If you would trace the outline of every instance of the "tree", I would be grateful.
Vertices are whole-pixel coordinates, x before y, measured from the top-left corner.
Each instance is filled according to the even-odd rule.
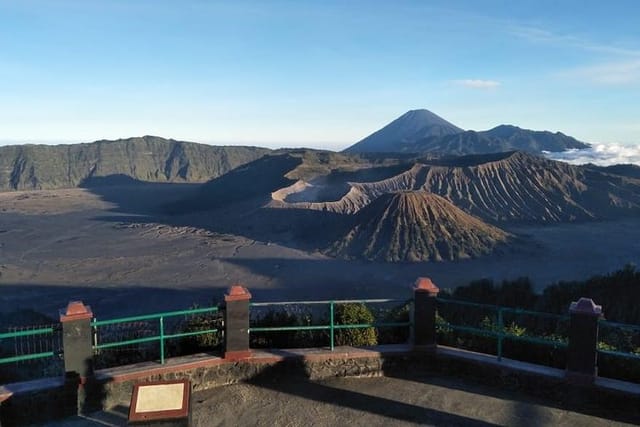
[[[349,303],[347,304],[339,304],[335,306],[334,318],[336,325],[372,324],[375,320],[371,311],[362,303]],[[377,333],[374,327],[369,327],[365,328],[360,328],[338,329],[335,334],[335,345],[367,346],[377,345]]]

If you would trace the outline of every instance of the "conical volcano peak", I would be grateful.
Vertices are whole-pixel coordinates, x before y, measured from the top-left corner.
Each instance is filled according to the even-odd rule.
[[[384,127],[345,150],[345,152],[357,153],[360,152],[399,152],[406,151],[407,147],[422,139],[437,136],[451,135],[463,132],[463,130],[428,110],[424,109],[417,109],[408,111]]]

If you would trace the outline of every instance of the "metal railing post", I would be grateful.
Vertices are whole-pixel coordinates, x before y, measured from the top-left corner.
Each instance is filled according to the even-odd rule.
[[[331,351],[334,351],[334,300],[330,301],[330,347]]]
[[[164,332],[164,319],[162,315],[160,318],[159,316],[159,322],[160,344],[160,356],[161,364],[165,364],[165,344],[164,339],[165,341]]]
[[[497,348],[497,357],[498,361],[502,361],[503,342],[504,334],[503,315],[503,311],[502,307],[498,307],[497,312],[498,333]]]

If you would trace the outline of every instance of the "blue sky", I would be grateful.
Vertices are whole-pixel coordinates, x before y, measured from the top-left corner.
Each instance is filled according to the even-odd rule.
[[[151,134],[199,142],[277,146],[309,146],[342,150],[412,108],[426,108],[465,129],[484,130],[505,122],[528,128],[561,131],[588,142],[640,143],[640,2],[634,1],[389,1],[134,1],[4,1],[0,0],[0,142],[77,142]]]

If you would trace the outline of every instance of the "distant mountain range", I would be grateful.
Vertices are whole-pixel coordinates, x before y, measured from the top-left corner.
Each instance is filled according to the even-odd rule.
[[[0,191],[66,188],[108,183],[104,181],[126,178],[136,180],[154,182],[204,182],[219,176],[238,166],[259,158],[271,151],[264,148],[231,146],[227,148],[173,140],[150,136],[111,141],[103,140],[90,143],[63,145],[21,145],[0,147]]]
[[[612,219],[640,215],[640,180],[589,166],[576,166],[521,152],[497,153],[456,157],[412,159],[379,159],[324,152],[298,150],[270,154],[236,169],[202,186],[198,195],[172,206],[171,212],[178,213],[209,210],[212,220],[219,225],[225,216],[230,229],[248,233],[255,239],[277,240],[279,235],[335,257],[393,262],[413,262],[463,259],[491,254],[518,239],[498,227],[517,223],[540,224]]]
[[[437,150],[415,154],[369,153],[355,155],[315,150],[271,150],[253,147],[218,147],[147,136],[143,137],[83,144],[50,146],[30,145],[0,147],[0,191],[43,189],[130,183],[138,181],[158,182],[203,183],[195,195],[166,207],[166,212],[178,215],[210,210],[215,226],[226,232],[249,233],[252,239],[277,240],[279,235],[336,257],[403,262],[450,260],[486,255],[511,242],[512,236],[497,227],[511,223],[550,223],[609,219],[640,214],[640,168],[628,164],[611,167],[576,166],[520,151],[455,156],[451,153],[484,149],[493,151],[515,146],[527,146],[533,151],[574,146],[578,142],[561,134],[527,131],[511,126],[501,126],[486,132],[463,131],[422,110],[406,117],[411,126],[400,126],[404,119],[392,127],[404,137],[401,147],[425,146],[437,142],[446,155],[436,155]],[[376,138],[391,134],[385,131]],[[386,147],[381,141],[377,149]]]
[[[297,181],[287,188],[272,193],[275,206],[303,209],[311,209],[346,214],[355,214],[381,196],[399,191],[420,190],[441,196],[465,212],[494,223],[503,222],[562,222],[610,218],[640,212],[640,180],[612,174],[607,171],[586,166],[576,166],[521,152],[511,152],[418,161],[405,163],[405,170],[398,173],[397,167],[386,168],[390,173],[385,177],[384,170],[378,173],[383,179],[365,182],[349,178],[342,182],[333,179],[328,185],[323,177]],[[340,190],[331,191],[326,186]]]
[[[427,110],[411,110],[381,129],[345,150],[344,153],[389,153],[393,152],[444,155],[483,154],[518,150],[538,154],[544,151],[556,152],[571,149],[589,148],[589,145],[559,132],[537,131],[529,130],[509,125],[501,125],[486,131],[465,131]]]

